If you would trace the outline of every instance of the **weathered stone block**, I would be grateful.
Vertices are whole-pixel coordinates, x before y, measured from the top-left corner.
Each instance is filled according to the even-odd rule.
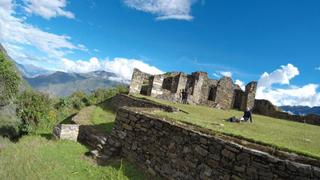
[[[79,125],[75,124],[60,124],[56,126],[53,131],[53,134],[55,138],[60,139],[68,140],[77,141],[79,132]]]

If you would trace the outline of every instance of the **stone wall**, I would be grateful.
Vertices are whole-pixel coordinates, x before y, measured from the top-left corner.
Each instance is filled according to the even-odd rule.
[[[164,80],[164,76],[162,75],[155,75],[153,78],[153,82],[152,86],[151,95],[153,97],[161,96],[163,93],[162,85]]]
[[[184,179],[188,180],[201,179],[320,179],[319,161],[312,160],[303,162],[313,162],[311,163],[299,163],[296,156],[283,159],[264,152],[248,148],[214,135],[204,134],[189,128],[184,125],[148,116],[139,112],[139,109],[127,108],[120,108],[117,114],[114,128],[111,135],[119,140],[121,144],[121,155],[142,166],[151,174],[169,179]]]
[[[117,95],[111,98],[104,102],[103,103],[104,106],[107,106],[112,109],[116,111],[120,108],[125,106],[130,107],[135,107],[159,109],[168,112],[174,112],[179,110],[179,109],[169,106],[168,106],[158,103],[146,99],[142,99],[134,97],[129,95],[121,94],[117,94]]]
[[[121,145],[119,141],[117,140],[118,138],[113,137],[109,134],[92,125],[81,125],[79,130],[78,141],[85,145],[89,146],[91,150],[91,155],[101,164],[109,159],[120,155],[121,149]]]
[[[160,75],[152,75],[144,73],[137,69],[135,69],[133,73],[132,79],[129,92],[132,94],[141,94],[169,101],[178,102],[182,102],[182,96],[181,94],[182,90],[186,90],[188,94],[187,102],[191,104],[200,104],[223,109],[227,109],[236,108],[242,110],[253,107],[257,86],[257,82],[251,82],[246,86],[246,90],[245,92],[238,86],[234,84],[231,78],[227,77],[223,77],[219,80],[209,79],[207,72],[194,72],[190,75],[187,75],[181,72],[173,72]]]
[[[281,119],[297,122],[301,123],[305,123],[315,125],[320,125],[320,116],[316,115],[305,115],[307,116],[294,115],[288,114],[290,113],[283,112],[280,110],[269,101],[267,100],[255,100],[255,104],[253,110],[253,112],[259,114],[276,118]]]
[[[257,83],[258,82],[254,81],[246,85],[245,92],[243,95],[243,99],[242,102],[241,100],[242,104],[240,109],[244,111],[245,110],[248,108],[251,109],[254,107],[256,91],[257,89]]]
[[[143,84],[146,79],[149,80],[149,79],[151,75],[148,74],[140,71],[140,70],[135,68],[133,73],[130,85],[129,92],[131,94],[140,94],[142,87]]]
[[[233,105],[232,104],[234,96],[234,90],[233,83],[230,77],[223,77],[223,78],[219,80],[217,88],[215,100],[222,109],[228,109],[232,108]]]
[[[194,78],[194,83],[193,90],[191,96],[192,94],[192,101],[197,104],[201,104],[200,103],[203,98],[202,89],[203,85],[208,81],[206,81],[208,78],[208,74],[205,72],[196,72],[192,73],[192,75]]]

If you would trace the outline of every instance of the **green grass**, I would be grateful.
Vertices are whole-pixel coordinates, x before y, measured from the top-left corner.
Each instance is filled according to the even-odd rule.
[[[112,111],[105,108],[104,109],[98,106],[90,106],[83,109],[74,117],[74,121],[78,124],[85,125],[96,125],[96,127],[100,129],[110,133],[113,127],[113,126],[115,119],[115,113]]]
[[[46,138],[38,136],[25,136],[16,144],[12,143],[8,144],[7,142],[5,148],[0,148],[0,177],[9,180],[17,180],[21,179],[25,180],[50,179],[75,179],[79,180],[84,179],[107,179],[114,180],[137,179],[147,179],[146,175],[124,160],[115,160],[107,166],[98,166],[89,158],[84,155],[88,150],[85,147],[78,143],[69,141],[57,141],[47,140]]]
[[[136,97],[145,98],[164,104],[174,106],[188,113],[181,112],[169,113],[159,111],[152,113],[154,115],[171,120],[176,120],[181,122],[185,122],[197,125],[214,131],[244,139],[254,142],[271,146],[280,149],[320,159],[320,127],[318,126],[294,122],[258,115],[253,115],[253,123],[230,123],[225,120],[233,116],[239,117],[243,116],[243,112],[232,110],[228,110],[226,111],[203,106],[187,105],[169,102],[149,97],[139,96]]]
[[[116,116],[114,112],[110,110],[105,110],[100,107],[96,107],[93,111],[90,122],[95,125],[100,125],[100,129],[101,128],[105,130],[110,133],[112,130],[114,123],[115,119],[115,115]]]

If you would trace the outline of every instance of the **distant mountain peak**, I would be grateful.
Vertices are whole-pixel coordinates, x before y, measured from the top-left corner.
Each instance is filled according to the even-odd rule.
[[[298,115],[302,115],[315,114],[320,115],[320,109],[319,105],[318,107],[299,106],[280,106],[280,110],[281,109],[286,112],[290,112],[290,113]]]
[[[47,75],[53,73],[53,71],[48,70],[44,68],[39,67],[31,64],[20,64],[16,62],[16,64],[19,70],[22,72],[23,76],[30,78],[42,75]]]
[[[78,73],[70,72],[56,71],[51,74],[43,75],[38,76],[30,78],[26,77],[25,78],[33,88],[50,94],[54,96],[67,96],[71,94],[76,91],[90,92],[98,88],[106,88],[125,84],[125,83],[114,80],[119,77],[115,74],[110,72],[102,71],[95,71],[87,73]]]

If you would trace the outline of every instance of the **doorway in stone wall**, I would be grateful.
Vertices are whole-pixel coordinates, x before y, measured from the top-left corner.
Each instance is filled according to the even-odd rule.
[[[208,96],[208,100],[211,101],[215,101],[216,95],[217,87],[210,87]]]
[[[144,78],[141,86],[140,94],[142,95],[149,96],[151,92],[151,88],[150,79],[148,78]]]

